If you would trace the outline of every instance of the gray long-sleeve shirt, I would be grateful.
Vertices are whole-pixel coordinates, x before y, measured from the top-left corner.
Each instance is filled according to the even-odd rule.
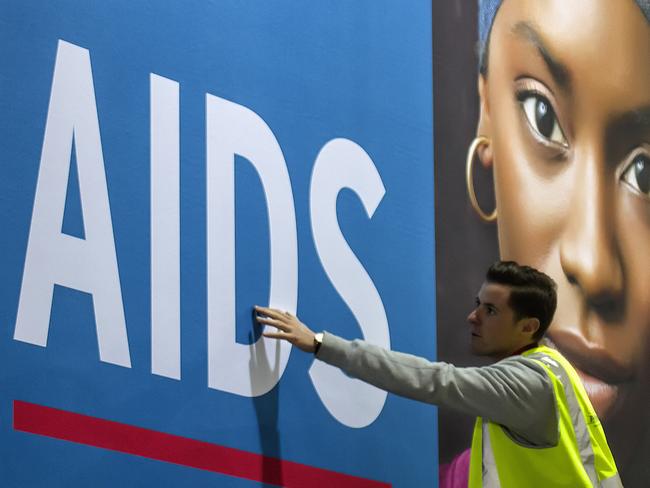
[[[504,359],[490,366],[461,368],[444,362],[432,362],[420,357],[387,350],[360,340],[348,341],[325,331],[317,358],[342,370],[349,375],[382,389],[404,397],[453,409],[502,425],[511,436],[520,443],[538,447],[555,446],[558,441],[559,432],[557,410],[551,381],[543,367],[534,360],[519,355]]]

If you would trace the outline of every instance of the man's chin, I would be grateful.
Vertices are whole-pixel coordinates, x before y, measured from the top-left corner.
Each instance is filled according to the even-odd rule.
[[[504,357],[493,350],[482,347],[478,347],[474,345],[470,345],[470,354],[478,358],[482,358],[488,359],[492,361],[498,360]]]
[[[487,351],[482,348],[472,345],[470,347],[470,353],[475,356],[479,356],[480,357],[490,355]]]

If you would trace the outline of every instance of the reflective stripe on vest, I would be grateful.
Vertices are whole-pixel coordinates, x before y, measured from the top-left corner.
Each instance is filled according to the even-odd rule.
[[[574,429],[583,466],[593,486],[598,487],[598,477],[596,473],[594,462],[594,454],[588,429],[585,419],[575,394],[571,381],[565,369],[553,359],[544,353],[535,353],[527,356],[529,358],[536,359],[545,363],[560,380],[564,388],[564,392],[571,416]]]
[[[564,388],[565,395],[571,414],[575,433],[583,466],[594,487],[611,488],[623,488],[622,482],[618,473],[599,481],[595,464],[595,457],[588,426],[587,426],[584,415],[577,399],[571,378],[565,369],[554,359],[544,352],[537,352],[526,355],[526,357],[544,362],[560,380]]]
[[[575,482],[568,482],[573,486],[589,486],[607,488],[621,488],[622,484],[597,417],[591,417],[593,409],[575,372],[567,361],[558,353],[545,347],[539,347],[524,355],[543,365],[551,376],[558,413],[558,420],[561,424],[560,430],[565,432],[555,447],[545,448],[525,445],[508,435],[507,431],[500,426],[478,419],[475,429],[470,466],[470,487],[501,488],[503,482],[500,478],[494,448],[498,447],[498,462],[504,464],[501,468],[508,486],[537,486],[541,483],[540,472],[542,477],[547,474],[534,465],[539,462],[548,462],[552,457],[542,461],[547,455],[556,456],[553,452],[559,447],[558,453],[566,452],[569,457],[560,456],[566,461],[567,474],[571,480],[575,475]],[[504,463],[504,455],[509,452],[514,463],[520,462],[532,462],[530,449],[540,449],[541,459],[534,454],[536,461],[532,463],[530,473],[524,473],[521,469],[507,472],[507,463]],[[493,448],[490,430],[497,436],[498,445]],[[579,383],[576,387],[580,392],[583,408],[573,385],[574,381]],[[568,447],[573,443],[571,431],[575,434],[576,447]],[[563,364],[572,371],[573,377],[566,370]],[[563,398],[558,388],[564,391]],[[599,450],[596,456],[594,449]],[[573,458],[570,452],[576,453]],[[584,470],[580,471],[580,463]],[[525,461],[527,456],[531,461]],[[524,449],[527,453],[517,449]]]
[[[488,430],[488,425],[486,422],[482,422],[482,438],[483,442],[482,449],[482,465],[483,487],[496,488],[500,488],[501,485],[499,479],[493,451],[491,446],[490,437]]]

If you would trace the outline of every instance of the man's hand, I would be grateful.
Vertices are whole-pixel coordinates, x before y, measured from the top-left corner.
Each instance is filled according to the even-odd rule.
[[[296,317],[288,312],[284,312],[279,310],[265,307],[255,306],[255,319],[261,324],[269,325],[276,328],[277,332],[263,332],[263,336],[270,338],[285,340],[296,346],[303,351],[313,353],[315,349],[314,342],[315,333],[311,330]]]

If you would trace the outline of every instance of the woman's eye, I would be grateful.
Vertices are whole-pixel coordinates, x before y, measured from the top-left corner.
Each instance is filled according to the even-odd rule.
[[[622,180],[629,185],[635,190],[649,197],[650,197],[650,156],[644,154],[640,154],[635,156],[630,165],[627,167],[622,175]]]
[[[549,101],[544,97],[540,95],[528,95],[521,101],[523,109],[529,123],[533,129],[546,139],[564,146],[568,145],[566,139],[560,127],[554,111]]]

